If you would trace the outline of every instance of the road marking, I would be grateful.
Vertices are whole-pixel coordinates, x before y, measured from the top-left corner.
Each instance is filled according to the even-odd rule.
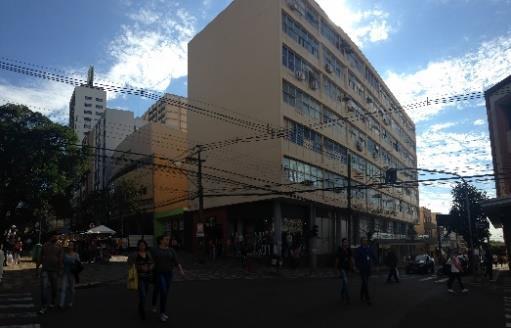
[[[12,298],[0,298],[0,302],[20,302],[31,301],[34,299],[31,297],[14,297]]]
[[[425,278],[418,280],[421,281],[426,281],[438,278],[436,276],[432,276],[430,277]]]
[[[20,313],[0,313],[0,319],[9,319],[28,318],[33,318],[37,317],[36,313],[32,312],[22,312]]]
[[[444,283],[448,281],[450,279],[448,278],[445,278],[435,281],[435,283]]]
[[[39,328],[41,327],[40,324],[26,324],[24,325],[10,325],[0,326],[0,328]]]
[[[36,306],[32,303],[30,304],[16,304],[4,305],[0,305],[0,309],[6,309],[23,308],[33,308]]]

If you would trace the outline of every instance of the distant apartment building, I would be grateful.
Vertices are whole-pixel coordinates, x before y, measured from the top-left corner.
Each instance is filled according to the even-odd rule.
[[[167,94],[152,105],[143,115],[143,119],[150,122],[159,123],[166,125],[172,128],[187,133],[187,109],[179,105],[187,101],[183,99]]]
[[[511,254],[511,95],[509,91],[511,87],[511,75],[485,92],[485,96],[493,160],[493,166],[495,174],[496,193],[497,197],[488,201],[483,204],[483,208],[493,224],[497,228],[503,228],[504,236],[508,254]]]
[[[115,109],[106,109],[98,119],[95,125],[91,131],[87,132],[84,142],[89,149],[91,155],[89,167],[89,174],[87,184],[87,191],[98,191],[105,190],[108,186],[114,164],[113,159],[116,148],[125,138],[147,122],[143,120],[135,118],[133,112]]]
[[[188,115],[190,143],[207,143],[264,134],[252,142],[233,142],[223,149],[206,151],[208,166],[214,168],[208,173],[235,179],[255,194],[205,198],[206,218],[222,227],[223,237],[249,233],[257,236],[272,231],[279,250],[285,250],[286,239],[303,240],[305,231],[315,224],[319,227],[319,243],[311,249],[318,254],[330,254],[343,237],[349,237],[355,245],[361,236],[385,235],[388,243],[406,236],[419,219],[419,198],[417,186],[410,185],[405,188],[370,188],[365,185],[382,183],[386,168],[398,168],[398,180],[414,180],[417,175],[407,168],[417,168],[415,126],[369,61],[343,30],[334,24],[314,0],[235,0],[189,43],[189,60],[188,95],[191,99],[216,106],[209,109],[267,125],[266,133],[192,113]],[[206,189],[226,188],[231,185],[212,179],[204,183]],[[282,126],[287,133],[277,133]],[[351,198],[347,193],[351,181]],[[263,190],[251,186],[264,186]]]
[[[74,130],[78,138],[78,142],[82,143],[86,133],[91,130],[104,112],[106,108],[106,102],[107,100],[106,91],[101,88],[94,86],[94,70],[92,66],[88,72],[88,76],[87,83],[83,85],[75,87],[69,105],[69,127]]]

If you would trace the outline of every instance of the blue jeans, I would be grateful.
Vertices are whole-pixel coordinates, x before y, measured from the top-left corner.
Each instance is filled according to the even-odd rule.
[[[60,300],[60,306],[63,307],[67,305],[68,306],[72,306],[73,301],[75,293],[75,282],[74,275],[70,272],[64,272],[62,279],[61,291]]]
[[[41,275],[41,308],[46,309],[50,304],[55,305],[57,300],[58,284],[58,272],[42,270]],[[51,304],[50,301],[50,296],[51,298]]]
[[[149,287],[150,282],[151,284],[150,278],[145,278],[139,277],[138,280],[138,290],[139,302],[138,307],[139,313],[142,318],[145,318],[145,301],[148,293]]]
[[[349,298],[348,283],[348,278],[347,271],[343,269],[341,269],[340,274],[341,272],[341,277],[340,275],[341,281],[341,299],[349,301],[350,297]]]
[[[155,274],[155,291],[158,290],[153,296],[153,306],[157,305],[156,304],[156,299],[158,294],[160,301],[160,314],[165,314],[166,312],[167,300],[173,275],[172,272],[160,272]]]

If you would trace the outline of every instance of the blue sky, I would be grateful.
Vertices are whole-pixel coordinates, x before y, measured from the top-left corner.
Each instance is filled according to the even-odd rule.
[[[95,65],[98,77],[103,80],[174,93],[186,97],[187,65],[186,43],[214,17],[229,4],[230,0],[145,1],[127,0],[78,0],[70,2],[66,0],[5,0],[0,15],[0,56],[42,65],[61,70],[68,75],[84,76],[89,65]],[[482,90],[511,74],[511,0],[388,0],[384,1],[354,0],[317,0],[334,22],[341,26],[362,49],[403,105],[439,95]],[[483,101],[473,101],[460,104],[423,108],[409,113],[417,124],[419,167],[452,170],[468,174],[489,172],[490,157],[485,109]],[[40,112],[51,113],[56,120],[67,122],[67,106],[73,88],[61,84],[31,79],[0,70],[0,102],[13,101],[39,107]],[[449,185],[421,188],[421,205],[428,206],[437,211],[445,211],[450,207]],[[140,115],[151,104],[147,100],[109,95],[109,107],[129,109]],[[493,182],[479,185],[493,194]]]

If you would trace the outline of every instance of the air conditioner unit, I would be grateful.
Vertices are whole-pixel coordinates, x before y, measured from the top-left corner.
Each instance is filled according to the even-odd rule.
[[[303,81],[306,79],[305,73],[303,71],[297,70],[296,72],[295,70],[295,75],[298,80]]]
[[[386,117],[385,118],[384,116],[383,121],[385,125],[390,125],[390,120]]]
[[[361,152],[362,150],[363,152],[363,146],[362,142],[358,141],[357,140],[356,145],[357,150]]]
[[[333,71],[333,69],[332,65],[331,65],[327,63],[325,66],[325,70],[329,73],[332,73]]]

